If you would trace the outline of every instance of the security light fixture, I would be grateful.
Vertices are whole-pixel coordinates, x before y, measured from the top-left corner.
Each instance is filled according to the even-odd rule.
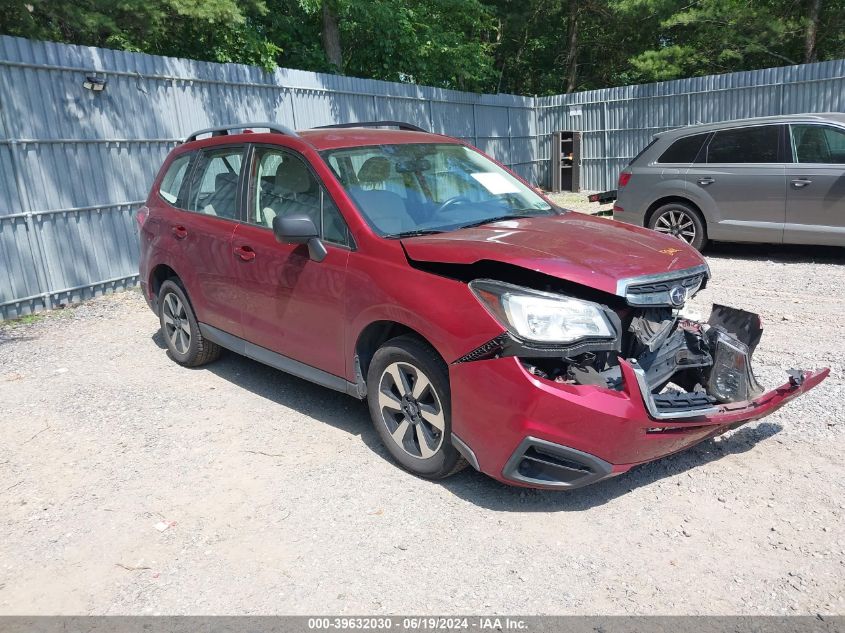
[[[83,83],[83,87],[94,92],[102,92],[105,88],[108,81],[104,78],[93,76],[87,76]]]

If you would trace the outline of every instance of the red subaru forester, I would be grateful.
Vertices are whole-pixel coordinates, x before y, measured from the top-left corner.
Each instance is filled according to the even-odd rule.
[[[684,319],[681,308],[710,279],[709,267],[698,253],[679,240],[649,230],[559,209],[503,166],[461,141],[393,121],[294,131],[272,123],[245,124],[196,132],[169,154],[138,217],[141,239],[140,281],[145,297],[158,316],[171,357],[189,367],[213,361],[223,347],[324,386],[367,400],[374,425],[391,455],[406,469],[422,477],[443,478],[468,464],[502,482],[532,487],[571,489],[604,479],[765,416],[823,380],[829,372],[791,371],[787,384],[764,393],[749,365],[762,331],[759,316],[716,304],[707,323]]]

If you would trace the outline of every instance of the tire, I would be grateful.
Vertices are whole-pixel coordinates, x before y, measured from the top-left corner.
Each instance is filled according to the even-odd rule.
[[[414,336],[404,335],[387,341],[374,355],[370,364],[367,377],[368,402],[372,421],[384,445],[395,461],[406,470],[418,476],[430,479],[439,479],[454,474],[466,466],[466,461],[451,443],[451,412],[448,370],[446,364],[430,346]]]
[[[216,360],[221,354],[220,346],[203,338],[191,305],[184,290],[177,280],[169,279],[162,284],[158,296],[159,315],[161,331],[170,355],[179,364],[188,367],[198,367]]]
[[[671,202],[658,207],[649,218],[648,227],[659,232],[676,237],[686,242],[699,251],[703,250],[707,243],[706,225],[699,211],[687,203],[679,202]]]

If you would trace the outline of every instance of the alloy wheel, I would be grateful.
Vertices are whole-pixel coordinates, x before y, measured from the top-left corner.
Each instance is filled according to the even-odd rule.
[[[668,209],[661,214],[657,219],[654,225],[654,230],[662,233],[671,235],[680,239],[691,245],[696,237],[696,228],[693,219],[689,216],[687,212],[681,209]]]
[[[165,331],[165,335],[170,342],[173,348],[180,354],[186,354],[190,346],[191,338],[190,326],[184,305],[178,296],[172,292],[168,292],[164,298],[162,308],[162,315]]]
[[[430,379],[418,368],[408,363],[394,362],[386,367],[379,381],[378,402],[383,421],[393,441],[407,454],[418,459],[429,459],[441,448],[444,439],[445,419],[442,404]]]

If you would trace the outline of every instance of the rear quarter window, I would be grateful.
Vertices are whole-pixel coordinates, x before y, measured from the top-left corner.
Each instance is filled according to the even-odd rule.
[[[668,149],[661,155],[657,163],[689,164],[695,163],[698,157],[708,133],[704,133],[685,137],[678,139],[670,145]]]
[[[628,166],[632,165],[649,149],[657,142],[658,138],[655,137],[639,152],[629,161]]]
[[[175,159],[168,168],[163,178],[159,187],[159,193],[162,198],[171,205],[176,206],[180,191],[184,183],[191,157],[191,154],[185,154]]]

